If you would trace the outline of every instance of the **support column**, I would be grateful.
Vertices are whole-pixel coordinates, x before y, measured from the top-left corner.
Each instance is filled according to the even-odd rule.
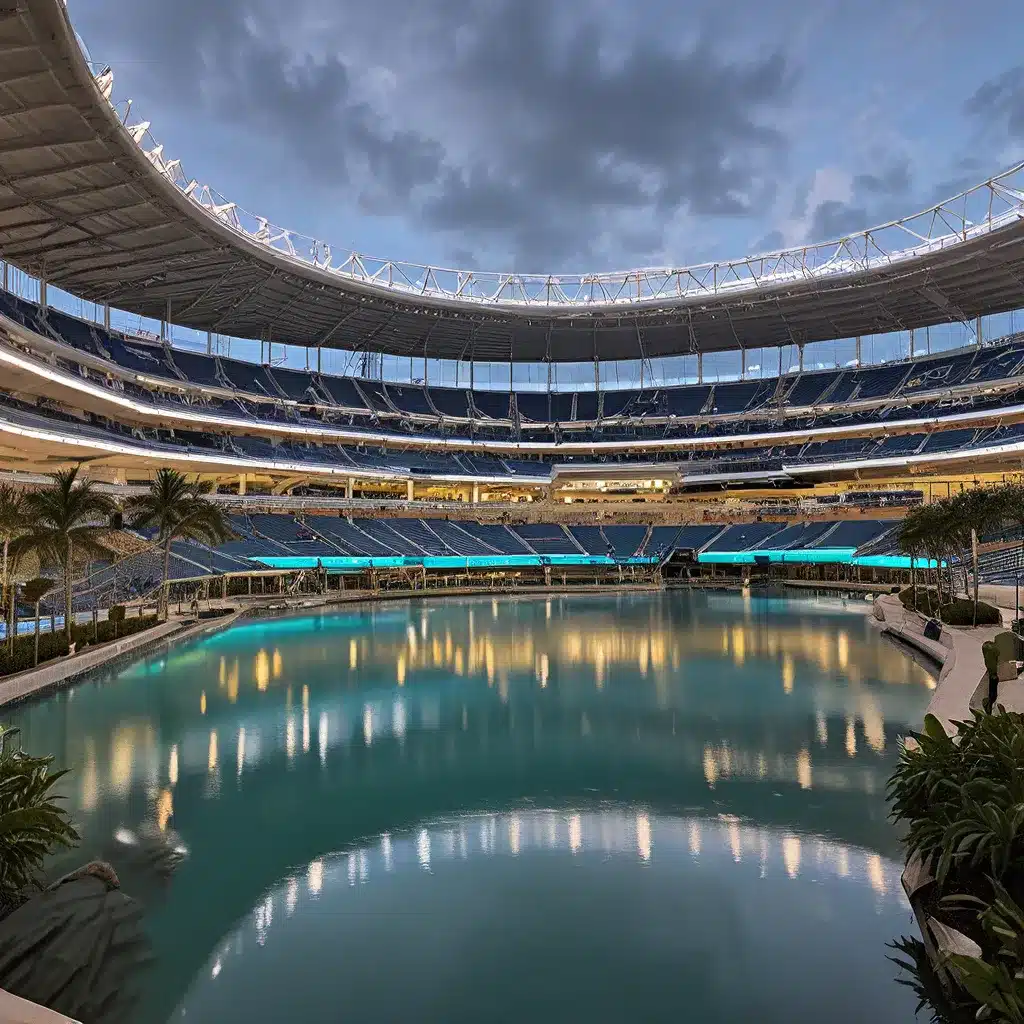
[[[349,500],[353,499],[354,483],[354,477],[348,477],[346,481],[345,490],[345,498]]]
[[[103,325],[106,330],[110,330],[110,308],[109,303],[105,303],[103,307]]]
[[[801,373],[804,371],[804,344],[798,344],[798,368]]]
[[[916,355],[915,334],[915,329],[911,328],[909,332],[910,336],[909,347],[909,355],[912,360]]]
[[[239,496],[244,496],[246,493],[246,474],[243,473],[238,476],[238,492]]]
[[[739,350],[741,362],[740,371],[740,381],[745,380],[747,371],[746,366],[746,362],[745,349],[741,346]]]
[[[982,329],[982,319],[980,316],[976,318],[976,345],[980,346],[983,342]]]
[[[3,291],[9,291],[9,265],[6,260],[3,263]]]
[[[414,500],[414,483],[412,479],[407,480],[407,500],[411,502]]]
[[[40,279],[40,305],[43,310],[46,310],[48,297],[47,283],[45,279]]]
[[[474,482],[472,486],[472,504],[479,504],[479,482]]]
[[[212,332],[207,330],[206,335],[206,355],[212,355],[213,348],[212,345]]]
[[[855,340],[855,358],[858,368],[861,364],[862,358],[862,349],[861,336],[857,336]]]
[[[697,377],[698,383],[703,383],[703,352],[697,352]]]
[[[322,346],[317,346],[317,373],[320,374],[321,372],[322,358]]]

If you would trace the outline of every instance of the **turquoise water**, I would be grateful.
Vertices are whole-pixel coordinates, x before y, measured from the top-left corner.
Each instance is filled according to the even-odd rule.
[[[902,733],[919,723],[933,683],[928,673],[889,645],[869,623],[867,602],[712,593],[387,603],[330,614],[251,622],[3,715],[23,730],[24,745],[75,769],[64,790],[85,838],[73,862],[100,854],[120,868],[125,889],[146,901],[157,957],[139,1020],[244,1021],[426,1020],[635,1020],[897,1022],[912,1019],[914,996],[895,982],[884,944],[912,927],[899,885],[898,844],[885,815],[884,788]],[[134,871],[123,839],[147,821],[178,832],[189,856],[166,885]]]

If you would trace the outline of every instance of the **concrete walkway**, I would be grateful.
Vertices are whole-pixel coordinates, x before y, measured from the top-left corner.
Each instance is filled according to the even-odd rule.
[[[952,722],[969,719],[971,709],[981,707],[982,699],[987,695],[988,679],[982,652],[982,644],[1004,630],[1000,627],[990,626],[976,628],[943,626],[938,642],[924,637],[925,616],[904,608],[896,595],[882,595],[874,601],[876,618],[881,622],[883,631],[924,653],[941,665],[938,682],[926,712],[935,716],[949,733],[953,731]],[[1011,711],[1024,711],[1024,681],[1018,680],[999,683],[998,702]]]
[[[151,628],[120,640],[93,647],[88,647],[80,653],[48,662],[38,668],[11,675],[0,680],[0,706],[21,700],[71,682],[85,674],[125,656],[135,657],[167,641],[179,642],[194,636],[230,625],[239,617],[239,611],[221,618],[198,620],[172,618]]]

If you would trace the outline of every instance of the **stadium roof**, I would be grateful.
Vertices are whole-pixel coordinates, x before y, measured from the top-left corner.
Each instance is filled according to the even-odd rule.
[[[133,124],[111,104],[112,72],[89,67],[61,0],[12,0],[0,5],[0,252],[11,264],[83,298],[200,330],[289,343],[440,358],[531,361],[582,361],[647,357],[792,344],[890,332],[1024,307],[1024,164],[917,215],[832,242],[729,262],[689,267],[553,276],[458,271],[331,252],[330,245],[279,228],[246,212],[185,174],[151,137],[148,123]]]

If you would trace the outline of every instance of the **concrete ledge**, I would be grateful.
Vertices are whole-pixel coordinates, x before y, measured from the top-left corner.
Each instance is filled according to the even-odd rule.
[[[33,1003],[0,989],[0,1024],[79,1024],[71,1018]]]
[[[38,668],[15,674],[0,680],[0,706],[23,700],[60,686],[66,685],[97,669],[119,661],[133,659],[165,642],[176,642],[233,624],[241,613],[236,613],[215,619],[201,620],[189,626],[181,620],[170,620],[121,640],[113,641],[96,648],[91,647],[80,653],[49,662]]]
[[[925,713],[936,716],[947,732],[953,732],[953,722],[969,719],[972,709],[980,708],[983,697],[987,694],[988,676],[982,652],[982,644],[1004,630],[995,626],[968,628],[943,626],[938,642],[924,637],[925,617],[903,607],[896,595],[883,595],[875,600],[875,612],[884,632],[922,651],[941,665],[937,686]],[[997,700],[1009,710],[1024,711],[1024,687],[1015,680],[1000,685]]]

